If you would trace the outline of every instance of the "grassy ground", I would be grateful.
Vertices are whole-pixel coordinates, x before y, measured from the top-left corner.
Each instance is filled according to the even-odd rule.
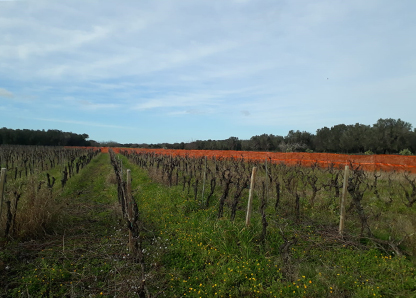
[[[357,297],[416,297],[416,282],[414,261],[378,250],[375,246],[366,245],[350,237],[341,240],[337,235],[336,227],[320,226],[313,223],[299,225],[279,214],[267,217],[269,224],[265,241],[261,241],[261,219],[258,212],[254,213],[251,227],[245,228],[244,215],[240,209],[234,222],[227,219],[217,219],[217,205],[207,209],[201,208],[199,202],[182,192],[182,186],[168,188],[152,181],[144,171],[121,157],[125,167],[132,170],[132,188],[140,213],[142,249],[145,257],[145,282],[148,293],[142,297]],[[114,175],[107,154],[100,154],[80,174],[69,181],[68,186],[60,199],[66,206],[56,224],[49,228],[43,240],[20,243],[9,243],[0,254],[5,267],[0,272],[0,297],[138,297],[140,269],[131,259],[127,249],[127,229],[119,211]]]
[[[416,283],[414,263],[404,256],[399,256],[381,251],[375,245],[365,245],[358,240],[347,236],[343,239],[338,238],[337,227],[321,226],[312,223],[299,225],[279,215],[268,216],[269,225],[265,242],[261,242],[261,219],[258,212],[254,213],[251,226],[247,229],[244,224],[244,214],[241,210],[233,223],[228,218],[217,219],[217,205],[205,210],[201,208],[198,201],[193,200],[193,195],[187,196],[181,191],[182,186],[168,188],[150,181],[142,170],[130,164],[123,158],[126,167],[133,170],[133,186],[136,190],[135,197],[138,201],[141,218],[146,225],[152,226],[153,232],[158,234],[159,244],[145,247],[146,251],[161,249],[159,255],[149,254],[150,263],[156,264],[163,269],[164,278],[158,283],[163,286],[167,297],[412,297],[416,296]],[[149,266],[148,271],[155,269]]]
[[[62,192],[62,185],[61,180],[64,167],[62,164],[57,164],[52,168],[46,169],[42,171],[40,165],[34,166],[34,171],[26,171],[21,168],[17,172],[17,179],[15,179],[15,172],[12,170],[7,172],[7,181],[5,189],[5,193],[2,207],[3,209],[0,220],[0,243],[2,238],[9,237],[21,239],[33,239],[45,234],[45,230],[49,224],[55,220],[61,207],[61,200],[54,199],[59,197]],[[6,201],[10,201],[10,212],[13,219],[9,229],[6,233],[6,220],[8,212],[6,206]],[[79,175],[74,171],[73,176]],[[76,158],[75,163],[80,159]],[[49,175],[49,182],[46,176]]]
[[[49,226],[43,239],[21,243],[17,242],[8,243],[0,253],[0,258],[3,264],[0,273],[0,297],[77,297],[113,296],[123,297],[134,296],[136,280],[134,263],[130,262],[127,247],[126,231],[121,223],[121,215],[119,211],[115,181],[108,154],[100,154],[79,174],[69,181],[63,193],[58,199],[61,203],[62,209],[53,225]]]

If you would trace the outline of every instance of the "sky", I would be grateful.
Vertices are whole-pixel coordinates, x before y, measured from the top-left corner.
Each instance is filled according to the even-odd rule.
[[[265,133],[285,136],[290,129],[316,133],[316,129],[342,124],[374,124],[380,118],[399,118],[416,126],[416,1],[412,0],[205,0],[77,1],[0,1],[0,126],[16,129],[54,129],[88,134],[92,140],[126,143],[170,143],[236,137],[244,139]]]

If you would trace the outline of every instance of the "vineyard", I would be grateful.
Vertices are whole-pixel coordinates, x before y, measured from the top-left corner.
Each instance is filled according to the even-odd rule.
[[[1,146],[1,165],[7,172],[0,214],[0,289],[0,296],[11,297],[86,297],[309,297],[408,297],[416,294],[415,260],[416,256],[416,176],[416,161],[414,157],[390,156],[364,156],[325,154],[218,151],[152,150],[114,148],[61,148]],[[340,231],[340,201],[345,197],[345,227]]]
[[[254,188],[256,206],[262,218],[262,241],[264,241],[268,224],[267,218],[281,215],[293,219],[296,223],[307,222],[317,222],[327,225],[335,225],[339,222],[340,198],[344,177],[344,169],[331,163],[325,169],[317,162],[306,167],[299,163],[291,166],[284,163],[261,162],[255,158],[245,160],[244,158],[204,157],[157,154],[153,152],[130,152],[121,150],[120,153],[127,157],[131,162],[146,170],[153,179],[168,186],[180,186],[187,196],[192,196],[194,202],[198,202],[201,207],[208,208],[214,204],[217,209],[217,218],[227,217],[233,222],[238,211],[244,217],[247,211],[242,199],[248,197],[253,166],[257,169]],[[416,222],[416,218],[407,223],[394,223],[406,213],[406,221],[413,218],[412,206],[416,201],[416,179],[407,172],[399,173],[366,172],[360,164],[350,162],[350,172],[347,189],[351,199],[347,208],[350,218],[348,228],[361,236],[373,237],[376,231],[390,229],[391,234],[400,239],[400,243],[408,241],[407,246],[416,248],[416,244],[409,235],[413,233]],[[399,251],[394,241],[387,244]],[[396,215],[394,210],[401,210]],[[404,224],[409,226],[404,230]],[[325,217],[321,218],[324,211]],[[228,211],[224,212],[226,206]]]
[[[321,167],[348,165],[351,163],[355,165],[360,165],[361,169],[368,171],[404,171],[416,173],[416,156],[386,155],[351,155],[324,153],[308,153],[304,152],[300,153],[259,152],[247,151],[235,151],[229,150],[225,151],[211,150],[180,150],[158,149],[148,149],[114,148],[115,153],[119,153],[121,149],[126,152],[151,153],[162,155],[189,157],[206,157],[210,158],[214,157],[238,159],[263,161],[266,159],[275,164],[283,162],[287,165],[300,165],[308,167],[312,165],[318,165]],[[108,152],[108,148],[101,148],[102,152]]]
[[[3,204],[3,192],[1,200],[0,215],[3,215],[3,208],[5,216],[0,217],[0,226],[5,227],[0,233],[3,237],[15,237],[19,238],[32,237],[40,232],[47,224],[53,214],[53,187],[57,181],[63,189],[68,180],[90,162],[93,157],[100,152],[96,149],[72,149],[44,147],[18,146],[1,146],[0,162],[2,169],[2,185],[4,183],[7,176],[6,199]]]

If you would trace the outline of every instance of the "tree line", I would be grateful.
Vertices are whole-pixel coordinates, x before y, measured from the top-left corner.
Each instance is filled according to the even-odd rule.
[[[317,130],[315,134],[304,131],[290,130],[286,136],[267,134],[256,135],[246,140],[233,137],[223,140],[198,140],[189,142],[149,144],[145,143],[130,143],[124,144],[111,141],[99,143],[93,140],[86,140],[90,137],[86,134],[79,134],[57,130],[47,130],[9,129],[4,127],[0,129],[0,144],[23,145],[68,146],[93,146],[147,148],[185,149],[190,150],[228,150],[286,152],[323,152],[334,153],[361,154],[365,153],[370,154],[409,154],[416,153],[416,131],[409,122],[389,118],[387,119],[379,119],[374,125],[366,125],[358,123],[351,125],[340,124],[330,127],[324,127]]]
[[[389,118],[387,119],[379,119],[374,125],[366,125],[358,123],[351,125],[340,124],[330,127],[324,127],[317,130],[315,134],[304,131],[295,130],[290,130],[286,136],[282,136],[270,134],[265,134],[253,136],[247,140],[240,139],[236,137],[231,137],[224,140],[199,140],[188,142],[175,143],[143,144],[121,144],[113,142],[106,143],[111,146],[178,149],[199,150],[230,150],[284,152],[325,152],[330,153],[365,154],[411,154],[416,152],[416,131],[409,122]]]
[[[17,145],[27,145],[50,146],[92,146],[91,142],[86,140],[89,138],[88,134],[78,134],[70,132],[65,132],[58,130],[46,130],[15,129],[16,130],[3,127],[0,130],[0,144]]]

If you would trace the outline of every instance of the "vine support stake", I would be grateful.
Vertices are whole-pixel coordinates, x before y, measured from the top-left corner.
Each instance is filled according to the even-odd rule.
[[[202,205],[204,201],[204,197],[205,185],[206,179],[207,163],[207,158],[205,155],[205,167],[203,177],[203,181],[202,194],[201,203]]]
[[[127,168],[126,175],[127,175],[126,180],[126,188],[127,192],[126,195],[128,219],[129,225],[132,225],[133,219],[133,206],[132,202],[131,185],[131,170]],[[133,226],[129,226],[129,249],[131,253],[134,251],[134,246],[132,230]]]
[[[268,167],[267,156],[265,159],[265,163],[266,179],[266,202],[268,202],[269,186],[268,180],[269,181]]]
[[[345,217],[345,204],[347,191],[348,177],[349,167],[347,166],[345,166],[344,179],[343,184],[343,188],[341,200],[340,209],[340,218],[339,229],[339,233],[342,237],[344,227]]]
[[[0,185],[0,222],[1,224],[1,219],[3,203],[4,190],[5,186],[6,176],[7,169],[6,168],[2,168],[1,170]]]
[[[254,183],[256,174],[257,167],[253,167],[252,172],[250,186],[248,204],[247,209],[246,222],[246,226],[249,226],[250,224],[251,215],[252,211],[252,200],[254,187]]]

